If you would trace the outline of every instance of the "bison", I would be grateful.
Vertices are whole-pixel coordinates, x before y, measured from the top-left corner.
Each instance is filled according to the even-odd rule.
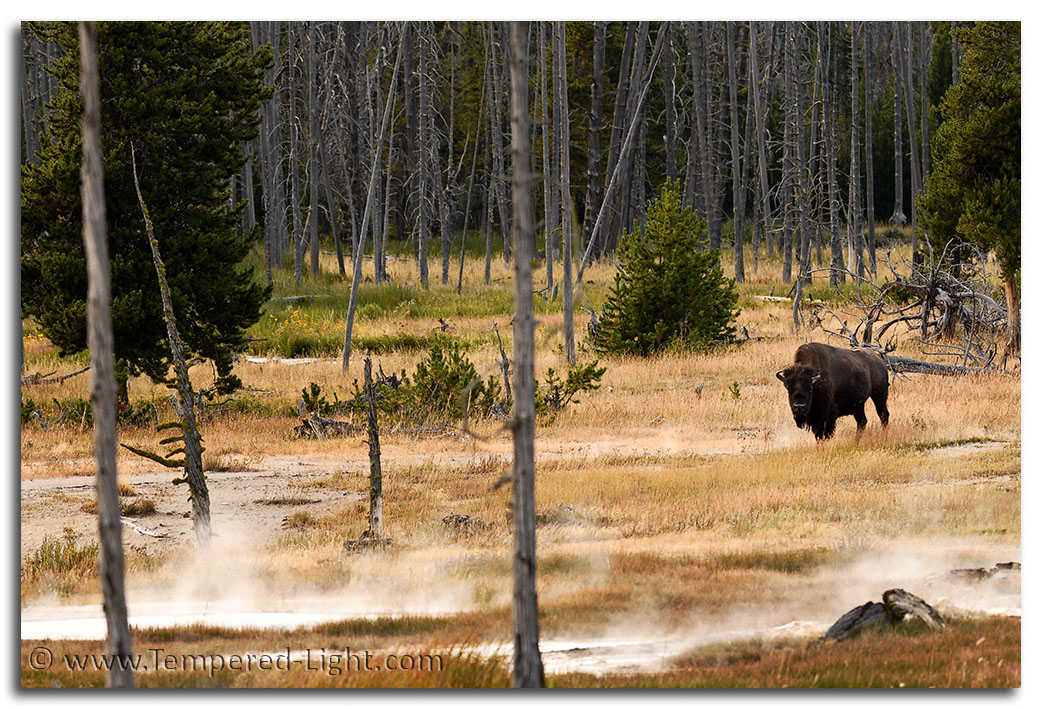
[[[802,344],[796,351],[792,365],[776,373],[777,378],[784,383],[788,393],[790,407],[796,424],[801,428],[809,428],[819,441],[829,438],[834,434],[837,418],[851,414],[855,418],[859,435],[868,422],[863,408],[867,399],[871,398],[882,425],[886,426],[889,419],[887,401],[889,381],[887,368],[879,354],[868,350],[845,350],[818,343]]]

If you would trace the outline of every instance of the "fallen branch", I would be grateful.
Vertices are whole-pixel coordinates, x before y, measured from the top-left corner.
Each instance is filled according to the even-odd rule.
[[[160,533],[156,531],[156,527],[150,529],[143,527],[124,517],[121,517],[121,523],[130,527],[135,531],[143,535],[155,538],[165,538],[169,536],[166,532]]]

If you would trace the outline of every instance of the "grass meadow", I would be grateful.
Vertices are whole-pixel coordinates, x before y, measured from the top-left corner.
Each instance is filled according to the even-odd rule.
[[[668,637],[684,646],[654,671],[559,672],[548,675],[549,686],[832,687],[1008,687],[1020,685],[1020,618],[988,614],[988,598],[960,606],[949,591],[933,593],[927,579],[951,569],[1020,560],[1021,387],[1018,369],[961,377],[903,375],[892,378],[889,427],[883,430],[870,407],[868,430],[857,440],[852,418],[840,419],[835,438],[820,444],[792,423],[783,387],[774,377],[804,341],[830,341],[822,329],[794,328],[790,303],[760,297],[787,295],[779,261],[762,254],[755,274],[749,250],[737,324],[751,339],[703,352],[676,351],[648,359],[597,356],[584,346],[587,312],[575,315],[580,361],[597,358],[607,369],[600,386],[537,428],[538,585],[543,639]],[[249,334],[255,339],[234,368],[245,387],[211,411],[202,428],[209,476],[281,476],[278,494],[259,487],[243,492],[243,505],[278,507],[286,518],[240,539],[234,565],[215,560],[216,575],[241,571],[254,596],[292,607],[294,598],[342,599],[362,611],[377,598],[417,598],[402,612],[286,630],[185,625],[135,629],[135,646],[207,654],[350,645],[375,653],[440,653],[442,671],[371,672],[180,670],[139,673],[141,686],[509,686],[510,655],[485,651],[510,639],[511,557],[510,489],[493,485],[510,467],[511,440],[500,419],[479,420],[427,436],[389,424],[382,434],[385,533],[395,542],[388,552],[346,555],[342,544],[365,529],[368,449],[364,434],[315,441],[294,436],[298,397],[314,381],[327,397],[349,398],[368,354],[384,372],[412,371],[436,336],[457,340],[482,376],[498,373],[498,333],[511,353],[512,272],[496,254],[486,287],[482,256],[466,254],[461,293],[456,294],[457,252],[446,285],[435,262],[428,291],[416,286],[416,261],[401,253],[389,261],[390,284],[361,283],[349,371],[339,363],[351,282],[338,276],[335,256],[323,252],[321,275],[295,287],[290,268],[275,275],[273,299]],[[80,510],[61,485],[91,483],[92,432],[81,402],[89,399],[89,374],[60,383],[23,385],[22,394],[43,416],[22,422],[22,484],[60,484],[49,499],[56,509]],[[713,629],[759,630],[797,621],[829,622],[897,583],[932,603],[947,600],[951,628],[942,634],[907,628],[826,646],[802,636],[714,638]],[[44,545],[22,550],[22,606],[97,604],[100,598],[90,532],[53,533]],[[128,551],[128,597],[180,598],[184,579],[200,562],[190,545],[171,542],[158,550]],[[561,302],[536,295],[536,372],[566,371]],[[24,374],[74,371],[86,365],[85,354],[62,358],[31,322],[23,322]],[[32,670],[25,660],[37,641],[22,642],[22,686],[101,686],[103,671]],[[614,277],[615,265],[595,262],[587,271],[575,302],[595,311],[602,306]],[[160,421],[174,418],[165,386],[137,377],[130,382],[131,402],[151,402]],[[160,467],[120,449],[120,478],[129,494]],[[121,442],[155,448],[158,434],[147,422],[120,426]],[[838,311],[850,286],[830,290],[825,275],[808,292]],[[101,652],[98,641],[57,639],[47,645],[56,654]],[[481,522],[463,531],[441,522],[449,514],[469,515]],[[33,499],[22,498],[22,526],[55,523],[32,515]],[[191,369],[195,387],[208,387],[214,374],[204,363]],[[537,265],[535,289],[546,289],[545,264]],[[297,479],[288,472],[306,464],[316,473]],[[890,259],[897,267],[910,249],[898,246]],[[919,356],[910,336],[897,351]],[[724,272],[732,272],[731,254],[722,254]]]

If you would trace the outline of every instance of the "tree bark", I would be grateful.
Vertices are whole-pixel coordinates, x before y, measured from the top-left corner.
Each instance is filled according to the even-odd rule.
[[[512,21],[509,25],[512,63],[510,89],[513,223],[515,294],[514,338],[514,408],[512,418],[514,446],[513,502],[514,540],[514,584],[513,617],[514,657],[513,682],[515,687],[543,687],[545,680],[539,649],[538,605],[535,582],[536,572],[534,437],[535,433],[534,318],[532,284],[532,264],[535,234],[530,196],[528,84],[527,23]]]
[[[737,76],[735,49],[734,22],[725,22],[730,114],[730,129],[733,221],[734,233],[734,265],[736,282],[743,283],[745,279],[744,262],[742,211],[740,204],[744,200],[741,191],[741,167],[738,119]]]
[[[905,34],[900,28],[899,23],[895,23],[895,34],[897,35],[903,76],[903,85],[905,101],[907,125],[910,145],[909,146],[912,177],[912,197],[910,206],[911,216],[913,253],[917,248],[917,221],[915,203],[916,199],[922,188],[916,130],[915,105],[913,95],[911,58],[910,53],[910,43],[905,41]],[[909,25],[908,32],[912,32]]]
[[[177,405],[183,436],[185,471],[185,481],[189,488],[193,511],[193,525],[199,547],[207,547],[211,536],[210,501],[201,457],[202,451],[201,442],[195,417],[195,399],[189,375],[182,342],[178,330],[165,268],[161,256],[150,216],[139,185],[133,149],[131,145],[134,182],[158,279],[163,311],[176,381]]]
[[[903,208],[903,162],[904,158],[902,142],[903,138],[901,126],[901,86],[902,78],[897,24],[895,21],[892,28],[891,38],[892,46],[892,59],[895,82],[894,101],[894,160],[895,164],[894,197],[894,209],[889,221],[893,224],[902,225],[908,221]]]
[[[593,247],[597,240],[597,234],[605,220],[606,213],[611,203],[612,194],[619,176],[622,160],[619,159],[610,175],[598,215],[593,227],[577,271],[575,281],[580,283],[593,252]],[[653,49],[644,83],[639,96],[635,115],[639,115],[645,101],[652,82],[652,78],[663,48],[666,35],[660,31]],[[630,124],[620,150],[624,154],[632,141],[637,127],[637,121],[633,120]]]
[[[547,294],[552,294],[554,282],[553,265],[554,256],[553,239],[554,226],[552,218],[552,185],[554,181],[554,167],[550,159],[551,134],[547,90],[547,57],[546,22],[539,22],[538,31],[540,113],[541,117],[540,126],[542,142],[541,148],[542,166],[544,230],[546,281]]]
[[[851,102],[850,124],[851,136],[849,183],[849,190],[848,253],[847,268],[860,279],[864,277],[864,246],[861,225],[861,192],[859,116],[858,28],[864,23],[853,21],[850,30],[851,70],[850,74]]]
[[[826,65],[823,74],[823,117],[826,122],[824,128],[827,186],[831,240],[830,285],[835,286],[846,281],[843,245],[840,225],[841,211],[837,174],[837,149],[836,124],[838,115],[837,104],[838,86],[829,78],[831,57],[831,38],[826,36],[825,44],[827,49],[825,56]],[[828,30],[828,23],[823,23]]]
[[[375,401],[376,393],[372,375],[372,364],[370,356],[364,359],[364,382],[367,404],[367,429],[370,465],[369,486],[370,490],[369,499],[369,533],[375,539],[383,539],[383,501],[381,459],[378,422]]]
[[[308,52],[307,56],[308,76],[309,154],[309,208],[308,217],[310,252],[310,276],[317,276],[319,272],[318,200],[319,169],[318,148],[318,115],[316,57],[315,48],[316,38],[314,21],[308,21]]]
[[[399,67],[404,53],[403,48],[406,32],[403,28],[401,34],[397,54],[390,82],[379,134],[373,146],[373,156],[365,207],[358,239],[358,243],[353,255],[353,268],[352,283],[345,329],[342,363],[342,373],[347,374],[350,362],[351,340],[359,286],[362,276],[362,263],[366,237],[364,225],[368,223],[373,201],[373,193],[379,176],[380,156],[390,117],[391,109],[394,103],[394,96]]]
[[[99,540],[99,571],[107,630],[105,652],[112,662],[106,673],[106,687],[134,687],[134,676],[130,665],[131,647],[124,583],[124,561],[117,481],[116,448],[116,388],[113,359],[114,344],[111,320],[110,268],[107,241],[104,190],[104,172],[100,141],[100,95],[94,22],[81,22],[79,26],[81,75],[80,86],[83,99],[81,185],[83,212],[83,236],[88,272],[88,293],[87,298],[88,340],[91,359],[91,401],[94,420],[94,443]]]
[[[872,22],[866,22],[864,29],[864,67],[865,103],[864,107],[865,121],[865,198],[867,230],[868,267],[874,277],[877,273],[876,262],[874,174],[873,167],[873,129],[872,125],[873,91],[871,49],[872,45]]]
[[[750,91],[752,95],[753,107],[755,118],[755,128],[757,136],[757,159],[759,186],[760,212],[760,220],[764,227],[764,231],[767,236],[769,255],[773,255],[772,242],[769,235],[773,228],[770,207],[770,192],[768,182],[766,140],[760,93],[760,74],[758,64],[758,43],[756,27],[757,22],[750,22],[750,60],[751,64],[750,75]],[[757,269],[754,262],[754,274]]]
[[[557,22],[555,32],[555,100],[559,107],[558,143],[559,147],[561,192],[561,211],[563,268],[562,279],[563,287],[564,333],[566,358],[569,364],[575,364],[576,358],[574,323],[574,308],[572,270],[572,228],[574,223],[571,199],[570,168],[570,133],[565,34],[566,22]]]
[[[593,226],[592,216],[599,210],[602,192],[600,171],[603,118],[604,76],[606,35],[606,22],[596,21],[594,27],[593,66],[592,73],[590,122],[588,136],[588,151],[587,186],[583,217],[583,240],[589,240]]]

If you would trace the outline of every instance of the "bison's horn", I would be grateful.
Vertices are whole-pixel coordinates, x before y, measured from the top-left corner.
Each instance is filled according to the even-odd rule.
[[[776,376],[780,381],[785,381],[785,377],[784,370],[779,370],[776,372]]]

